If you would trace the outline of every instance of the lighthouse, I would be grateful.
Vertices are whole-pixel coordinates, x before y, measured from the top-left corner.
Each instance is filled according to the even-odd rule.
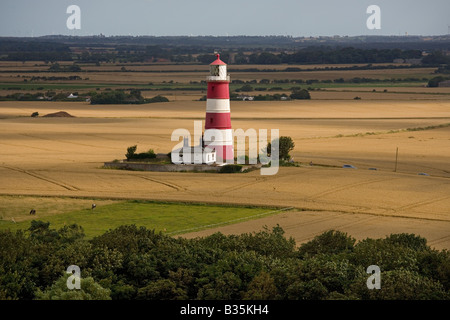
[[[220,55],[216,54],[217,59],[210,64],[210,74],[207,78],[207,93],[205,125],[204,142],[205,147],[215,148],[216,154],[217,162],[222,163],[234,163],[233,137],[230,113],[229,86],[230,78],[227,72],[227,66],[224,62],[220,60]]]

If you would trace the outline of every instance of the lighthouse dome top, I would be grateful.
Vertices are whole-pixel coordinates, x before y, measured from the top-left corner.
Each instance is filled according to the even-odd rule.
[[[226,65],[226,63],[225,63],[221,60],[220,59],[220,55],[218,54],[216,54],[217,59],[209,65]]]

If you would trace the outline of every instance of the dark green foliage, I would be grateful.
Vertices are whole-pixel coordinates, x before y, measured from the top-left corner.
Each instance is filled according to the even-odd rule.
[[[127,159],[131,159],[134,156],[137,149],[137,145],[133,145],[135,146],[131,146],[127,148],[127,152],[125,156],[126,156]]]
[[[142,153],[136,153],[137,147],[137,145],[135,145],[127,148],[127,152],[125,155],[128,161],[137,160],[155,159],[157,157],[156,156],[155,152],[151,149],[149,151]]]
[[[249,284],[246,292],[241,296],[245,300],[270,300],[277,299],[279,295],[278,296],[278,291],[273,278],[265,271],[262,271],[252,279]]]
[[[427,249],[427,241],[425,238],[411,234],[401,233],[403,234],[392,234],[386,238],[386,241],[393,244],[397,244],[406,247],[413,249],[416,251],[421,251]]]
[[[442,76],[438,76],[429,80],[428,85],[428,87],[439,87],[439,83],[443,81],[450,79]]]
[[[144,299],[148,300],[179,299],[275,299],[308,300],[331,299],[450,299],[450,255],[448,251],[433,250],[427,246],[424,238],[409,234],[395,234],[382,239],[367,239],[357,242],[345,233],[337,231],[327,231],[297,248],[293,239],[286,239],[283,229],[278,226],[271,229],[265,228],[259,232],[228,236],[218,233],[202,238],[191,239],[175,238],[141,227],[125,225],[105,233],[89,241],[84,240],[83,230],[79,226],[70,225],[57,230],[50,228],[50,224],[35,220],[27,232],[0,231],[0,299]],[[65,285],[68,276],[65,271],[69,265],[78,265],[81,271],[81,291],[69,291]],[[373,263],[381,268],[381,290],[369,290],[365,284],[369,276],[365,270]]]
[[[31,117],[38,117],[39,115],[39,113],[37,112],[33,112],[31,115]]]
[[[159,95],[152,98],[143,100],[146,102],[144,103],[150,103],[165,102],[169,102],[169,99],[163,96]]]
[[[110,294],[110,290],[104,288],[96,282],[92,277],[82,278],[80,280],[80,290],[69,290],[66,285],[69,275],[70,274],[65,274],[58,279],[53,285],[43,292],[39,290],[36,294],[36,300],[111,300]]]
[[[224,165],[219,171],[219,173],[234,173],[241,172],[242,170],[242,165],[238,164],[227,164],[229,165]]]
[[[435,51],[430,54],[429,54],[422,59],[422,63],[426,65],[439,65],[450,64],[450,57],[446,55],[441,51]]]
[[[306,243],[301,245],[298,251],[300,257],[304,258],[306,256],[314,256],[318,254],[334,254],[351,252],[353,250],[356,240],[341,231],[329,230],[318,236],[317,236],[312,240]]]
[[[301,100],[302,99],[311,99],[311,97],[309,91],[305,89],[300,89],[298,90],[293,90],[291,95],[290,96],[291,99]]]
[[[253,91],[253,87],[251,85],[247,84],[244,85],[239,89],[234,90],[237,92],[246,92]]]
[[[53,72],[78,72],[82,71],[81,67],[75,63],[69,66],[63,66],[63,67],[58,63],[56,62],[49,67],[48,71]]]
[[[362,272],[357,279],[360,281],[355,281],[349,286],[348,290],[360,297],[361,299],[382,300],[446,300],[450,299],[449,292],[445,290],[441,283],[431,278],[425,277],[418,273],[407,269],[399,268],[401,269],[392,270],[381,273],[381,290],[368,290],[365,284],[368,275]]]
[[[137,90],[133,89],[128,93],[122,90],[112,90],[104,92],[99,93],[95,91],[91,92],[91,104],[140,104],[162,102],[168,102],[169,100],[165,97],[159,95],[149,99],[144,98],[141,94],[141,90]]]
[[[289,160],[291,157],[289,153],[294,149],[295,145],[291,137],[283,136],[278,139],[279,153],[279,159],[282,160]],[[272,145],[273,141],[270,143],[268,143],[267,148],[267,155],[270,156],[271,154]]]

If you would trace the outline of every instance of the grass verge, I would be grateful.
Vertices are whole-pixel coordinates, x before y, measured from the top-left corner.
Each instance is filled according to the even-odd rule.
[[[210,228],[215,226],[241,222],[245,220],[254,219],[264,216],[275,214],[281,210],[255,207],[241,207],[199,204],[177,203],[162,203],[146,201],[124,201],[98,206],[93,210],[89,208],[50,215],[41,218],[37,215],[34,219],[50,222],[51,227],[57,229],[69,224],[77,224],[83,227],[88,240],[118,226],[133,224],[173,235]],[[7,220],[0,220],[0,229],[21,230],[29,229],[31,223],[31,219],[14,223],[11,219]]]

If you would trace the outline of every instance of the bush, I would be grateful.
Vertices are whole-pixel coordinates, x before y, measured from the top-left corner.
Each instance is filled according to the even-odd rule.
[[[163,96],[159,95],[149,99],[145,99],[145,103],[149,103],[164,102],[169,102],[169,99]]]
[[[449,78],[446,78],[442,76],[438,76],[436,77],[435,77],[429,80],[428,85],[428,87],[439,87],[439,83],[448,79]]]
[[[39,113],[37,112],[33,112],[31,115],[31,117],[38,117],[39,115]]]
[[[238,164],[230,164],[222,167],[219,171],[219,173],[234,173],[241,172],[243,166]]]
[[[127,148],[127,152],[125,155],[128,161],[132,160],[136,160],[141,159],[139,160],[148,159],[152,159],[156,158],[156,155],[152,148],[148,151],[143,153],[136,153],[137,147],[138,146],[134,145]]]
[[[311,97],[309,91],[305,89],[301,89],[299,90],[293,90],[292,94],[290,96],[291,99],[311,99]]]

